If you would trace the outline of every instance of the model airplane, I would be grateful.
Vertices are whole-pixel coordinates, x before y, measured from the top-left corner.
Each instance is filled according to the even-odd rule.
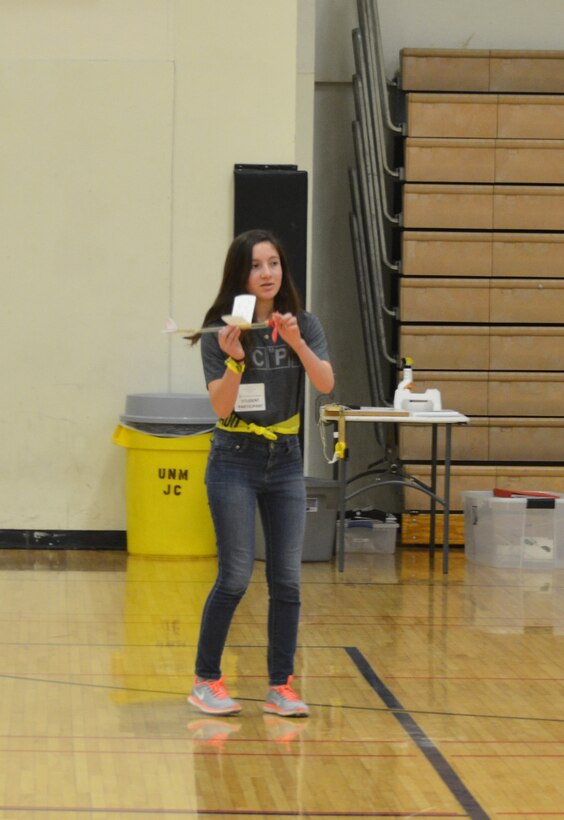
[[[272,338],[275,343],[278,336],[278,331],[277,326],[274,320],[270,319],[263,322],[248,322],[244,317],[233,315],[225,315],[220,318],[228,325],[237,327],[242,330],[248,330],[263,329],[269,327],[274,328]],[[168,318],[162,332],[169,334],[181,334],[185,336],[192,336],[204,333],[217,333],[221,328],[221,326],[211,326],[195,329],[179,328],[176,323],[172,318]]]

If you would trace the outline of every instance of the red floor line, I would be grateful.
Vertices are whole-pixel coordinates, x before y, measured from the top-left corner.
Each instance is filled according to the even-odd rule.
[[[505,676],[501,677],[495,676],[466,676],[416,675],[383,675],[387,681],[398,681],[405,680],[410,681],[417,680],[426,681],[424,680],[443,681],[458,681],[481,682],[485,681],[502,682],[549,682],[560,683],[564,681],[564,677],[525,677]]]
[[[219,744],[217,740],[212,742],[193,740],[197,744],[209,746],[209,751],[197,750],[173,751],[156,750],[152,751],[101,749],[103,750],[85,749],[37,749],[33,748],[25,749],[0,749],[0,754],[75,754],[145,756],[203,756],[216,753]],[[283,756],[294,756],[298,757],[364,759],[368,758],[382,759],[415,758],[419,756],[415,753],[387,754],[367,754],[359,753],[355,754],[309,753],[304,754],[302,750],[295,752],[291,751],[280,751],[287,741],[276,741],[272,740],[271,743],[277,743],[280,747],[279,751],[242,752],[222,751],[222,757],[256,756],[260,757]],[[225,742],[231,743],[231,739]]]
[[[0,741],[17,740],[40,741],[40,740],[81,742],[86,741],[110,741],[115,740],[125,744],[130,743],[169,742],[178,742],[185,743],[194,739],[189,736],[169,736],[125,738],[121,736],[93,735],[11,735],[0,735]],[[564,745],[564,739],[557,740],[512,739],[482,740],[437,739],[436,743],[440,745],[458,745],[465,746],[478,745],[482,746],[493,745]],[[300,743],[324,745],[337,743],[341,745],[377,744],[393,745],[406,743],[406,738],[375,738],[371,737],[358,739],[339,738],[335,739],[326,738],[320,739],[304,737],[300,737]],[[274,741],[269,738],[243,737],[239,735],[230,737],[229,742],[246,743],[270,743]],[[195,716],[194,720],[201,719]]]
[[[536,759],[557,758],[564,758],[564,754],[526,754],[452,754],[451,758],[463,758],[476,759],[485,758],[489,759],[493,758],[495,759],[532,758]]]
[[[3,669],[0,676],[20,677],[20,675],[33,676],[64,676],[94,678],[169,678],[186,677],[193,678],[193,674],[192,670],[166,673],[155,671],[148,671],[136,673],[130,672],[112,672],[108,673],[86,672],[75,672],[67,670],[55,671],[44,671],[43,669],[34,671],[26,670],[25,673]],[[349,675],[337,676],[307,675],[307,678],[298,678],[302,681],[306,680],[354,680],[355,676]],[[245,675],[241,678],[245,680],[267,680],[267,675]],[[236,674],[229,677],[231,682],[238,680]]]
[[[115,740],[124,743],[142,743],[153,742],[162,743],[179,742],[184,743],[195,739],[188,735],[182,737],[166,736],[161,736],[153,738],[145,737],[125,738],[118,736],[72,736],[38,735],[0,735],[0,739],[4,741],[8,739],[19,740],[38,741],[42,740],[83,742],[88,741],[110,741]],[[300,743],[317,744],[325,744],[352,745],[380,743],[390,745],[407,743],[406,737],[397,739],[381,738],[351,739],[319,739],[300,737]],[[251,738],[239,736],[230,737],[229,742],[248,743],[268,743],[275,742],[270,738]],[[301,731],[299,726],[294,729],[290,726],[289,731]]]
[[[498,745],[516,744],[520,745],[525,744],[554,745],[564,745],[564,740],[553,740],[516,739],[504,740],[500,739],[494,740],[468,740],[444,739],[436,742],[443,744],[480,745]]]

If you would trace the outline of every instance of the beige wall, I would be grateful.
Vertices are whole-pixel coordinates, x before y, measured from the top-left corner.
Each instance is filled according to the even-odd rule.
[[[0,427],[3,469],[0,474],[0,529],[125,529],[124,452],[110,442],[128,393],[143,391],[201,392],[204,388],[198,351],[160,333],[168,314],[184,324],[198,323],[217,290],[224,254],[233,232],[233,165],[238,162],[307,164],[311,159],[312,112],[306,101],[313,96],[313,4],[307,0],[109,0],[70,4],[63,0],[0,0],[0,180],[0,242],[3,264]]]

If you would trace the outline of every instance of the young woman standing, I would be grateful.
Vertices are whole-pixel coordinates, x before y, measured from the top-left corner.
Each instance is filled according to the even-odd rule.
[[[202,712],[219,715],[235,714],[242,709],[228,694],[221,672],[221,659],[233,615],[246,590],[252,574],[255,555],[255,519],[257,502],[264,530],[267,585],[269,594],[267,663],[269,687],[264,704],[264,711],[285,716],[306,716],[310,711],[291,686],[299,625],[301,561],[306,511],[305,483],[298,435],[305,374],[318,392],[329,393],[335,384],[323,330],[317,317],[300,309],[298,294],[290,276],[283,248],[270,232],[255,229],[236,237],[228,250],[219,294],[204,318],[204,326],[220,325],[218,333],[195,336],[193,342],[201,338],[203,367],[212,405],[220,420],[214,432],[206,475],[207,493],[216,535],[218,555],[218,575],[203,610],[195,670],[196,676],[189,702]],[[254,322],[271,321],[273,328],[245,331],[224,324],[220,316],[230,314],[235,296],[245,293],[256,296]]]

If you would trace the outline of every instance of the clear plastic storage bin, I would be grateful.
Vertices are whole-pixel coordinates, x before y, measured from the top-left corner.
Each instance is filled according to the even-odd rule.
[[[392,554],[395,550],[399,525],[395,520],[382,521],[366,519],[346,519],[345,524],[345,552]]]
[[[552,498],[515,497],[509,498],[495,497],[492,491],[467,491],[462,493],[464,506],[465,554],[468,561],[493,567],[535,569],[549,571],[554,568],[564,567],[564,497]]]

